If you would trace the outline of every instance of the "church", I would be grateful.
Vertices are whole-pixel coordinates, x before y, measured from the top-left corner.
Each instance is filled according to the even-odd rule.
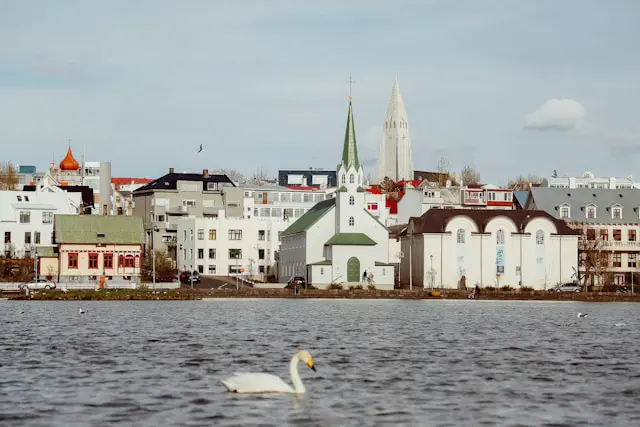
[[[389,230],[367,211],[365,202],[364,173],[358,156],[351,98],[349,97],[348,115],[341,162],[337,167],[338,188],[334,197],[318,203],[282,232],[278,264],[279,277],[288,279],[294,276],[304,276],[309,284],[319,287],[326,287],[332,284],[343,284],[347,286],[362,284],[366,286],[372,284],[378,289],[392,290],[394,286],[394,265],[389,263]]]

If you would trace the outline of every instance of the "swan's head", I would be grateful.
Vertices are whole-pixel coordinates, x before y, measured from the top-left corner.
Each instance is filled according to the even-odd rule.
[[[308,351],[304,350],[297,353],[298,359],[303,362],[311,369],[314,371],[316,371],[311,355]]]

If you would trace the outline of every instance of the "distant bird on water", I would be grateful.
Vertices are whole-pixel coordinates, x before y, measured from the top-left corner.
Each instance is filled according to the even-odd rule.
[[[203,151],[203,146],[204,145],[200,144],[199,149],[197,153],[199,153]]]
[[[580,318],[584,318],[588,316],[588,313],[578,313],[577,317]]]
[[[81,308],[79,308],[79,314],[83,314],[86,313],[85,310],[84,310]]]

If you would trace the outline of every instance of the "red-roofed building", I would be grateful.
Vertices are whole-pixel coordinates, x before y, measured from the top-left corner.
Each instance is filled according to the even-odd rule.
[[[133,197],[132,195],[133,191],[141,187],[154,181],[153,179],[147,178],[123,177],[113,177],[111,180],[111,184],[113,195],[113,210],[116,215],[132,215],[133,211]]]

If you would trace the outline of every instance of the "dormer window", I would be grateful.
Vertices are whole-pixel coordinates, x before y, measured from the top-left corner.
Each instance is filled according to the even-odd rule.
[[[17,200],[18,202],[22,202],[22,197],[19,195],[17,195]]]
[[[566,204],[559,206],[560,218],[569,218],[570,216],[570,206]]]
[[[622,213],[622,208],[618,206],[612,208],[612,218],[615,219],[621,219]]]
[[[593,219],[597,218],[596,217],[596,207],[594,206],[587,206],[586,209],[586,218]]]

